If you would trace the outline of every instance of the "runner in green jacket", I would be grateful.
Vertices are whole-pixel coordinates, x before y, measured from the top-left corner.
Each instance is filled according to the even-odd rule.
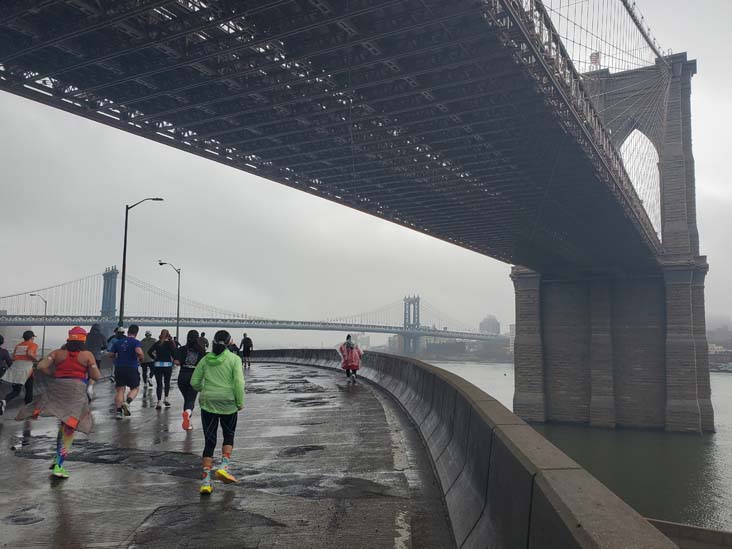
[[[190,382],[192,387],[199,392],[199,400],[205,444],[202,461],[203,477],[200,494],[208,494],[212,493],[211,474],[214,452],[217,442],[218,425],[221,424],[224,438],[223,442],[221,467],[215,472],[216,478],[226,483],[236,483],[236,479],[229,471],[230,462],[236,428],[238,412],[244,407],[244,382],[241,359],[226,348],[231,342],[231,335],[222,329],[215,334],[212,349],[197,365]]]

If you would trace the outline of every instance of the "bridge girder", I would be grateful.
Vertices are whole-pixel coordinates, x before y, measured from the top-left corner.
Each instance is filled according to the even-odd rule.
[[[487,334],[446,330],[437,330],[424,327],[417,329],[406,329],[402,326],[386,326],[370,324],[360,324],[296,321],[231,318],[181,317],[179,326],[189,328],[212,327],[234,329],[261,329],[321,331],[394,334],[399,335],[480,341],[490,341],[503,338],[500,336]],[[104,318],[97,316],[81,316],[49,315],[45,320],[46,326],[59,326],[70,327],[78,325],[87,326],[102,322],[116,323],[116,318]],[[0,326],[34,327],[44,324],[44,317],[40,315],[0,315]],[[168,327],[176,325],[176,317],[125,316],[126,325],[137,324],[141,326]]]

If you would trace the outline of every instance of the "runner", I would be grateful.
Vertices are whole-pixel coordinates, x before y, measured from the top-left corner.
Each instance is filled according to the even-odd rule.
[[[209,341],[208,340],[205,336],[205,332],[201,332],[200,338],[199,339],[199,343],[204,350],[204,351],[208,352],[209,345]]]
[[[140,328],[134,324],[129,326],[126,337],[122,332],[123,337],[113,340],[111,347],[111,354],[113,355],[115,368],[114,373],[116,390],[115,395],[115,404],[116,416],[120,419],[131,414],[129,406],[138,394],[140,382],[139,363],[143,358],[143,353],[139,342],[136,338]],[[125,388],[129,388],[129,391],[125,397]]]
[[[250,368],[251,364],[250,359],[253,348],[253,343],[252,339],[247,336],[247,333],[244,333],[239,349],[243,364],[246,368]]]
[[[85,344],[87,349],[94,357],[96,363],[101,375],[102,366],[102,362],[106,348],[106,341],[102,332],[99,324],[94,324],[90,327],[90,331],[87,335]],[[90,401],[94,395],[93,390],[95,380],[89,380],[87,390]]]
[[[33,341],[36,337],[33,331],[28,330],[23,333],[23,341],[15,346],[12,356],[12,365],[5,373],[0,381],[11,384],[11,391],[5,396],[4,400],[0,400],[0,414],[3,413],[8,404],[20,395],[22,389],[25,385],[25,396],[24,400],[25,404],[32,402],[33,398],[33,367],[35,362],[37,362],[38,345]]]
[[[115,329],[112,335],[108,338],[107,343],[107,349],[108,353],[112,353],[112,347],[118,339],[125,339],[126,337],[124,328],[118,325]],[[114,367],[112,374],[110,377],[110,383],[116,383],[114,372]]]
[[[191,378],[197,365],[206,354],[199,342],[199,335],[197,330],[190,330],[187,335],[186,345],[180,348],[175,363],[180,366],[177,383],[178,387],[184,398],[182,426],[183,430],[192,430],[191,418],[195,403],[197,393],[190,383]]]
[[[208,353],[198,364],[191,379],[191,386],[200,393],[201,417],[205,440],[202,463],[203,470],[202,483],[200,489],[201,494],[211,494],[213,487],[211,483],[211,469],[213,465],[213,456],[217,441],[218,424],[221,424],[224,438],[223,442],[221,467],[215,472],[216,478],[226,483],[236,483],[236,479],[229,471],[237,420],[237,414],[244,406],[244,380],[240,359],[226,348],[232,342],[229,332],[222,330],[215,333],[212,349],[212,353]]]
[[[149,355],[154,359],[153,370],[156,382],[156,389],[157,403],[155,407],[159,411],[161,408],[161,399],[164,391],[164,403],[165,407],[170,407],[171,405],[168,399],[170,388],[174,357],[176,356],[177,349],[168,329],[163,329],[160,334],[158,341],[150,348]]]
[[[358,346],[353,342],[350,333],[347,337],[345,342],[340,346],[339,351],[342,358],[342,367],[345,371],[350,383],[356,384],[356,372],[360,367],[360,363],[362,352]]]
[[[99,324],[93,324],[91,327],[86,340],[86,347],[91,352],[94,357],[98,367],[100,367],[104,352],[107,347],[106,341]]]
[[[64,467],[64,462],[72,445],[76,430],[89,434],[93,429],[93,421],[86,391],[88,381],[99,379],[100,373],[93,355],[85,346],[87,335],[86,331],[78,326],[69,330],[65,348],[55,350],[39,363],[38,371],[49,377],[46,389],[38,399],[20,410],[16,420],[36,418],[40,415],[57,417],[60,421],[56,444],[56,454],[52,465],[53,477],[65,479],[69,476]]]
[[[152,337],[152,333],[149,330],[145,332],[145,337],[141,342],[141,346],[144,356],[141,363],[143,383],[145,390],[152,390],[153,364],[154,360],[148,353],[157,340]]]
[[[0,381],[5,373],[12,365],[12,358],[10,354],[6,349],[2,348],[2,346],[4,343],[4,337],[0,334]],[[3,399],[0,403],[0,415],[4,414],[5,405],[5,401]]]

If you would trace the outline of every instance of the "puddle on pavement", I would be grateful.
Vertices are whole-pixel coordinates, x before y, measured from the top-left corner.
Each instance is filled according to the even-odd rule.
[[[192,479],[200,479],[200,469],[201,463],[199,454],[168,451],[155,451],[127,448],[117,448],[106,444],[77,439],[74,443],[73,450],[66,459],[70,462],[84,462],[98,464],[118,464],[148,472],[165,474]],[[33,437],[32,443],[14,452],[17,457],[52,461],[55,455],[55,439],[48,437]],[[259,470],[234,462],[231,467],[232,472],[239,477],[259,474]]]
[[[334,498],[339,499],[357,499],[383,497],[406,498],[407,494],[404,488],[399,487],[405,485],[404,475],[395,476],[390,484],[384,484],[367,479],[347,476],[343,477],[324,475],[306,475],[290,474],[268,475],[264,474],[239,481],[240,485],[277,495],[300,497],[310,499]]]
[[[278,378],[258,378],[247,382],[245,389],[246,392],[252,394],[276,394],[299,393],[321,393],[326,392],[326,388],[320,385],[311,382],[305,378],[289,378],[285,380]]]
[[[227,497],[230,492],[221,500],[203,499],[199,502],[180,505],[161,506],[147,517],[134,533],[132,546],[153,547],[167,546],[174,535],[179,535],[185,529],[185,547],[206,547],[229,546],[235,538],[241,547],[257,547],[259,543],[258,537],[262,531],[256,529],[283,528],[287,525],[260,514],[248,511],[244,508],[245,498]]]
[[[313,407],[324,406],[330,404],[330,399],[333,397],[326,397],[317,396],[313,397],[300,397],[289,399],[289,402],[294,404],[300,407]]]
[[[45,518],[42,514],[38,506],[33,506],[16,510],[12,513],[2,518],[2,522],[9,524],[23,526],[35,524],[42,522]]]
[[[278,457],[297,457],[305,455],[311,452],[324,450],[324,446],[316,445],[303,445],[301,446],[297,446],[285,448],[278,453]]]

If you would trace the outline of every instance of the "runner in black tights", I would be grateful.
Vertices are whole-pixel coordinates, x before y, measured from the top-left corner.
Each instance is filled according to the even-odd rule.
[[[191,386],[190,381],[195,369],[197,365],[206,353],[199,341],[199,333],[195,330],[190,330],[187,335],[186,345],[179,348],[175,363],[180,366],[177,383],[178,387],[184,398],[183,415],[182,426],[183,430],[192,430],[191,418],[198,392]]]

